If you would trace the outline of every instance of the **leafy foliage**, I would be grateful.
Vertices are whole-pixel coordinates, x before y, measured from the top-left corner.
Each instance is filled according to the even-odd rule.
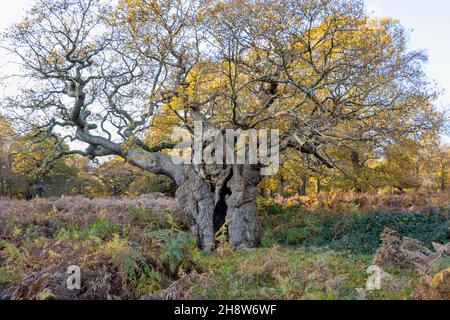
[[[372,210],[366,212],[359,210],[354,206],[341,206],[340,211],[332,211],[316,209],[308,210],[298,206],[284,207],[279,204],[274,203],[268,206],[263,206],[263,210],[268,210],[268,215],[265,234],[263,238],[265,246],[271,245],[275,241],[281,244],[298,246],[321,247],[326,246],[335,250],[348,250],[356,253],[373,254],[380,244],[380,235],[384,228],[388,227],[399,231],[400,235],[420,240],[431,247],[432,242],[445,243],[450,240],[450,220],[446,211],[438,210],[427,213],[400,211]],[[273,208],[277,208],[276,212],[282,212],[276,216],[273,216]]]
[[[186,270],[191,270],[195,260],[199,253],[197,246],[196,239],[187,233],[172,229],[170,230],[160,230],[149,233],[149,236],[159,242],[162,248],[163,258],[168,262],[171,274],[176,276],[181,269]]]

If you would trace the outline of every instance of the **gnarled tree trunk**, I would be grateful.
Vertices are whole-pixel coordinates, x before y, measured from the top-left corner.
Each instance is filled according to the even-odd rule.
[[[187,217],[191,232],[197,237],[200,247],[208,251],[212,249],[215,241],[213,223],[213,218],[215,205],[214,196],[206,182],[192,170],[186,170],[181,183],[178,187],[176,193],[176,197],[180,206]]]
[[[186,167],[175,196],[188,219],[192,234],[197,235],[199,246],[205,250],[212,250],[215,243],[215,235],[225,223],[228,229],[229,242],[232,247],[239,249],[258,245],[260,237],[260,226],[257,216],[257,206],[256,202],[257,192],[257,184],[259,180],[259,170],[248,166],[241,166],[235,165],[228,173],[227,178],[218,186],[203,178],[191,167]]]
[[[235,248],[253,247],[258,245],[260,238],[260,226],[257,214],[257,205],[256,201],[257,195],[257,185],[260,178],[260,174],[259,170],[250,166],[239,166],[237,165],[233,167],[232,175],[228,185],[230,192],[226,199],[227,207],[226,221],[229,221],[228,230],[230,244]]]
[[[232,247],[237,248],[254,247],[259,243],[260,235],[260,229],[257,217],[257,210],[256,199],[261,167],[257,165],[230,165],[226,166],[220,165],[189,165],[175,164],[171,156],[158,152],[150,152],[136,147],[126,151],[103,138],[89,135],[78,130],[78,136],[90,144],[103,146],[121,156],[130,163],[143,169],[158,174],[162,174],[171,178],[177,185],[176,197],[188,220],[191,231],[198,239],[199,246],[206,250],[212,250],[215,243],[215,233],[227,222],[229,241]],[[103,155],[103,149],[97,148],[92,152],[99,155]]]

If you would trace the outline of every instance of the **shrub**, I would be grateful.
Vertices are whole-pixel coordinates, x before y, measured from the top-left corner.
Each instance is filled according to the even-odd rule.
[[[125,289],[131,289],[135,298],[138,298],[144,295],[151,295],[160,289],[160,283],[161,277],[158,271],[154,269],[152,265],[137,251],[133,249],[129,249],[121,252],[115,259],[121,271],[122,281],[122,287]]]
[[[307,227],[300,227],[296,228],[290,228],[281,232],[277,234],[276,238],[278,242],[288,245],[296,245],[300,244],[304,242],[309,238],[310,238],[310,234]]]
[[[119,227],[116,223],[109,221],[106,218],[102,217],[92,223],[86,231],[88,235],[88,236],[95,237],[99,238],[103,240],[117,232],[118,232],[119,228]]]
[[[6,241],[2,241],[0,244],[0,261],[5,260],[5,264],[0,266],[0,285],[6,284],[20,279],[23,277],[24,271],[26,264],[25,258],[19,249],[13,244],[9,243]]]
[[[70,225],[65,227],[61,227],[55,234],[55,239],[60,241],[71,240],[90,240],[95,243],[99,243],[103,240],[106,240],[111,238],[121,230],[118,224],[103,217],[100,217],[83,229],[79,229],[77,225]]]
[[[438,259],[432,262],[431,265],[432,270],[434,273],[438,273],[449,268],[450,268],[450,257],[446,257],[444,258]]]
[[[397,230],[400,235],[420,240],[427,246],[431,248],[432,242],[443,243],[450,241],[450,222],[447,215],[439,211],[427,214],[416,212],[390,212],[383,210],[367,212],[357,211],[354,205],[347,208],[351,210],[338,213],[325,210],[308,211],[298,207],[283,208],[282,213],[276,217],[268,216],[265,223],[266,229],[264,233],[263,242],[267,242],[269,235],[281,244],[296,246],[298,245],[314,247],[326,247],[337,250],[348,250],[355,253],[373,254],[379,246],[381,232],[387,227]]]
[[[449,226],[450,228],[450,222],[444,215],[437,213],[427,215],[419,213],[407,212],[392,213],[384,211],[378,211],[351,219],[350,223],[343,228],[338,228],[334,234],[329,233],[325,235],[324,240],[331,243],[329,247],[340,250],[345,249],[356,252],[373,254],[380,243],[380,236],[385,227],[397,230],[400,235],[420,240],[429,247],[431,247],[432,242],[445,243],[449,241],[450,237]]]
[[[269,248],[273,246],[276,242],[276,240],[274,236],[273,230],[269,228],[270,229],[265,230],[265,231],[261,238],[261,246],[264,248]]]
[[[194,260],[200,255],[197,246],[196,239],[186,232],[181,232],[177,230],[171,229],[169,230],[160,230],[148,233],[150,237],[158,242],[162,251],[162,256],[166,263],[169,265],[170,271],[173,276],[177,275],[180,269],[191,270],[195,264]]]
[[[267,214],[272,215],[281,215],[285,212],[284,207],[280,204],[276,203],[273,199],[270,199],[258,198],[258,206],[266,212]]]

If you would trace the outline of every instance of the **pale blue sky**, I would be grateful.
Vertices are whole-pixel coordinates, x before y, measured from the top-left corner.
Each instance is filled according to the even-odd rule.
[[[429,57],[429,61],[426,66],[426,70],[429,77],[437,82],[438,86],[447,90],[440,99],[438,103],[440,107],[449,110],[450,106],[450,0],[431,0],[427,1],[419,0],[366,0],[368,11],[373,11],[375,16],[391,17],[399,19],[401,23],[407,30],[411,30],[410,35],[410,47],[413,49],[425,49]]]
[[[429,61],[426,67],[426,71],[429,77],[435,81],[439,87],[445,91],[436,104],[442,110],[447,110],[450,114],[450,0],[431,0],[427,1],[419,0],[365,0],[369,12],[373,12],[373,16],[397,18],[407,30],[410,30],[410,49],[424,49],[428,53]],[[11,1],[4,1],[0,15],[0,32],[10,24],[19,20],[23,14],[23,10],[33,2],[33,0],[15,0]],[[0,53],[0,67],[6,63],[7,58]],[[445,139],[450,143],[450,136]]]

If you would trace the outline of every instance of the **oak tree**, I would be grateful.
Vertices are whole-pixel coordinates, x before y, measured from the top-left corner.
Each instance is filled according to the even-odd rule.
[[[281,134],[280,149],[297,151],[315,158],[325,166],[332,167],[333,162],[327,154],[328,148],[366,141],[383,140],[393,131],[415,132],[433,126],[431,99],[435,96],[421,68],[426,58],[421,52],[408,51],[405,31],[396,20],[368,18],[360,0],[122,0],[116,5],[100,0],[39,0],[29,12],[25,20],[11,27],[5,36],[5,46],[22,66],[22,76],[26,81],[20,94],[5,102],[5,107],[15,111],[16,120],[50,134],[58,131],[61,140],[73,142],[74,147],[67,154],[77,153],[92,158],[115,155],[142,169],[170,177],[177,186],[176,196],[187,217],[200,246],[208,250],[214,247],[214,233],[227,221],[230,244],[236,249],[258,245],[260,232],[256,207],[257,187],[264,164],[176,165],[169,153],[176,143],[158,132],[163,130],[156,119],[161,116],[171,121],[161,121],[171,129],[184,128],[193,133],[195,121],[202,123],[205,131],[212,128],[220,130],[279,129]]]

